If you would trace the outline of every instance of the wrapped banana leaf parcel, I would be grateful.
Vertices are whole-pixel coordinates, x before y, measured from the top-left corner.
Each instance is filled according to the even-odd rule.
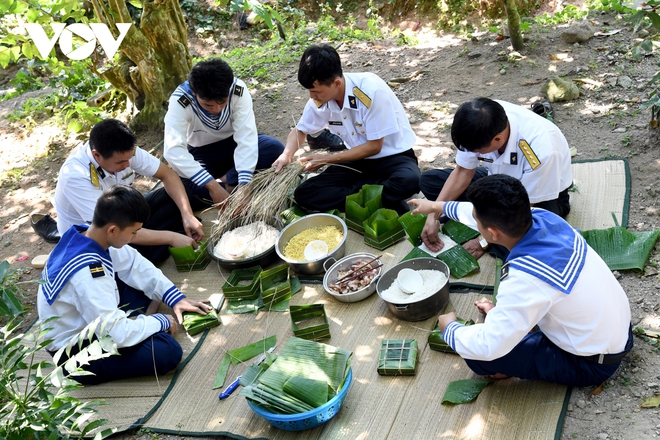
[[[217,312],[213,309],[205,315],[203,315],[193,312],[184,312],[182,325],[191,337],[207,329],[220,325],[222,322],[218,319]]]
[[[417,370],[418,344],[416,340],[392,340],[384,339],[381,343],[381,348],[379,352],[378,365],[377,370],[378,374],[390,376],[415,375]]]
[[[295,414],[312,410],[324,404],[334,397],[341,389],[348,374],[352,352],[328,345],[295,337],[291,337],[286,343],[279,355],[269,354],[261,365],[252,365],[243,373],[240,384],[244,387],[240,393],[253,403],[270,412],[281,414]]]

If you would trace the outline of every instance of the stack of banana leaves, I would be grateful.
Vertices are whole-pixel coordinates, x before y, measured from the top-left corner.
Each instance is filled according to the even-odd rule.
[[[428,338],[429,347],[433,350],[438,351],[449,353],[455,353],[455,352],[450,345],[446,343],[442,337],[442,333],[437,325]],[[468,326],[476,324],[473,320],[466,321],[458,317],[456,318],[458,323]]]
[[[242,376],[240,384],[244,387],[240,393],[253,403],[258,405],[270,412],[282,414],[295,414],[312,410],[326,403],[336,395],[343,385],[348,373],[352,352],[317,342],[291,337],[278,355],[268,354],[264,363],[250,366]]]

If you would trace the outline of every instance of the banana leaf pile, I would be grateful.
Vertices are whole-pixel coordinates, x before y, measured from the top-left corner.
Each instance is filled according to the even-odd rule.
[[[611,270],[619,270],[630,269],[642,271],[657,240],[660,234],[660,231],[631,232],[621,226],[617,226],[608,229],[583,231],[582,234],[587,242],[601,257],[606,263]]]
[[[396,376],[405,375],[415,375],[417,368],[418,344],[416,340],[382,340],[379,355],[377,371],[380,375]]]
[[[212,309],[205,316],[194,312],[184,312],[182,325],[191,337],[207,329],[220,325],[222,323],[218,318],[216,311]]]
[[[429,346],[432,350],[449,353],[456,353],[444,340],[438,326],[436,326],[429,336],[428,339]],[[473,320],[466,321],[458,317],[456,319],[458,323],[468,326],[476,324]]]
[[[346,197],[346,207],[345,209],[347,226],[359,233],[364,233],[364,228],[363,223],[375,212],[382,207],[382,197],[383,185],[364,185],[358,193],[350,195]]]
[[[363,222],[364,236],[365,245],[366,244],[377,249],[382,250],[403,239],[407,234],[399,222],[399,217],[397,212],[393,210],[381,208],[372,214],[368,219]]]
[[[270,412],[281,414],[294,414],[309,411],[322,405],[334,397],[342,387],[348,373],[352,352],[324,344],[291,336],[278,356],[268,354],[263,364],[250,366],[242,376],[240,383],[244,387],[240,393],[253,403]]]

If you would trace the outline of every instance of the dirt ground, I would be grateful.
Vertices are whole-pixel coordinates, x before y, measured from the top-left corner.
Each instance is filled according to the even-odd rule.
[[[556,120],[572,147],[577,148],[576,160],[612,157],[628,158],[632,177],[629,229],[635,232],[660,228],[658,132],[649,128],[651,110],[635,112],[653,90],[647,83],[657,71],[658,58],[654,53],[634,62],[628,52],[636,39],[629,24],[612,14],[595,14],[590,17],[596,30],[609,35],[594,37],[582,44],[567,44],[559,37],[566,25],[528,31],[525,50],[518,55],[512,54],[509,39],[498,40],[493,33],[476,34],[470,39],[428,31],[423,22],[415,34],[420,43],[415,47],[398,46],[395,42],[354,43],[344,44],[339,48],[346,71],[371,71],[388,80],[408,76],[419,69],[424,72],[394,89],[405,107],[418,138],[415,149],[422,169],[452,166],[455,151],[448,133],[453,114],[462,101],[481,96],[506,100],[526,106],[542,98],[540,87],[548,77],[556,75],[579,80],[581,96],[573,101],[554,104]],[[58,170],[67,154],[79,141],[46,121],[29,130],[0,117],[0,173],[17,168],[23,173],[0,187],[3,210],[0,214],[0,260],[5,259],[22,272],[23,279],[36,279],[41,272],[29,264],[36,255],[49,253],[53,246],[41,240],[30,228],[29,213],[34,211],[55,213],[49,201],[55,187]],[[639,408],[643,398],[660,392],[660,359],[655,345],[636,337],[634,349],[600,393],[592,396],[593,388],[573,389],[568,412],[562,430],[561,439],[638,439],[660,437],[660,410]],[[296,80],[297,66],[293,63],[280,66],[286,74],[286,82],[264,87],[253,83],[252,92],[259,131],[284,140],[290,128],[299,117],[308,96]],[[656,245],[644,273],[624,271],[616,275],[629,296],[634,326],[660,330],[660,281],[656,264],[660,258],[660,245]],[[140,133],[140,146],[151,150],[162,138],[162,132]],[[0,103],[0,116],[5,116],[24,101],[25,96]],[[34,314],[36,286],[26,287],[27,301]],[[213,53],[214,47],[193,41],[191,45],[201,54]],[[144,433],[134,433],[121,438],[152,438]],[[403,22],[400,27],[412,27],[412,23]],[[157,438],[179,438],[160,434]],[[148,188],[148,182],[143,181],[141,188]],[[250,78],[241,78],[251,85]]]

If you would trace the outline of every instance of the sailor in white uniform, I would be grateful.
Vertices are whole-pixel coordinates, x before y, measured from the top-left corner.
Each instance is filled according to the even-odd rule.
[[[96,337],[100,337],[102,328],[106,329],[117,346],[119,355],[96,360],[81,368],[95,375],[76,376],[75,380],[84,384],[93,384],[124,378],[167,373],[178,365],[183,354],[179,344],[169,333],[175,333],[183,311],[207,312],[211,307],[201,302],[187,299],[163,273],[131,247],[125,246],[135,235],[149,215],[149,207],[143,196],[134,188],[120,184],[105,191],[96,205],[92,225],[74,225],[66,231],[51,253],[41,277],[43,282],[39,287],[37,298],[38,313],[41,320],[58,317],[49,323],[47,338],[53,340],[46,349],[52,354],[69,344],[89,324],[98,318],[103,325],[96,326]],[[146,315],[145,311],[152,300],[160,300],[173,309],[176,317],[160,313]],[[69,358],[64,353],[59,362],[64,363]],[[71,355],[79,351],[76,343]]]
[[[234,77],[231,67],[224,61],[218,58],[212,58],[198,63],[192,68],[187,81],[180,85],[171,96],[165,121],[164,156],[182,179],[193,209],[198,210],[224,201],[235,186],[251,182],[255,170],[269,168],[285,148],[280,141],[270,136],[258,134],[250,94],[244,82]]]
[[[296,127],[288,137],[285,151],[275,164],[279,168],[290,161],[308,134],[316,134],[327,128],[342,139],[347,150],[329,155],[316,154],[304,157],[301,161],[306,162],[306,170],[313,171],[327,164],[340,164],[345,166],[330,166],[319,175],[308,179],[296,189],[294,196],[296,203],[305,210],[315,212],[335,209],[344,210],[346,196],[359,192],[364,184],[383,184],[382,202],[385,208],[393,209],[402,214],[409,210],[405,200],[417,192],[420,173],[413,147],[416,139],[401,103],[386,83],[373,73],[343,73],[340,58],[335,49],[328,45],[313,45],[306,50],[302,57],[298,74],[299,82],[309,90],[310,98]]]
[[[414,199],[409,202],[416,207],[413,213],[441,214],[479,230],[487,241],[505,246],[510,252],[502,270],[496,305],[488,302],[478,302],[474,304],[486,315],[484,324],[465,326],[457,323],[455,313],[441,315],[438,321],[444,339],[466,362],[475,373],[495,378],[512,376],[524,379],[541,380],[572,386],[599,385],[614,373],[633,344],[630,320],[631,315],[627,296],[604,261],[586,242],[579,232],[558,216],[546,210],[529,207],[529,199],[520,181],[507,175],[492,175],[470,184],[466,196],[469,202],[434,202]]]
[[[519,179],[525,187],[532,205],[552,212],[564,218],[569,214],[570,208],[568,191],[572,184],[571,156],[568,143],[558,127],[543,117],[523,107],[503,101],[480,98],[463,103],[455,114],[451,132],[453,141],[458,150],[456,154],[456,169],[429,170],[423,173],[420,180],[420,189],[429,200],[464,201],[466,189],[471,182],[488,175],[505,174]],[[428,219],[421,237],[429,248],[437,252],[443,245],[437,236],[438,226],[432,219]],[[480,257],[484,253],[474,239],[463,246],[476,257]]]

